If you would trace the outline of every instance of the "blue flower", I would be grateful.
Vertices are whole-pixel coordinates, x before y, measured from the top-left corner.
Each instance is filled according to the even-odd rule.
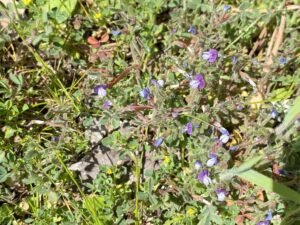
[[[188,62],[186,61],[184,61],[182,65],[183,68],[187,68],[188,66]]]
[[[163,138],[159,138],[155,140],[154,145],[155,147],[159,147],[163,142],[165,140]]]
[[[164,81],[162,80],[156,80],[152,79],[151,82],[151,83],[159,88],[162,88],[164,85]]]
[[[287,59],[285,57],[281,56],[279,59],[279,64],[281,65],[285,65],[287,63]]]
[[[230,5],[226,5],[223,7],[223,11],[226,12],[231,9],[231,6]]]
[[[268,221],[272,220],[273,215],[272,217],[272,211],[270,210],[268,210],[265,220],[269,220]]]
[[[261,221],[255,225],[269,225],[271,220],[272,220],[273,215],[272,217],[272,211],[270,210],[268,210],[266,217],[265,215],[265,220]]]
[[[278,114],[279,114],[277,110],[276,109],[272,109],[272,110],[270,114],[271,118],[275,119],[276,117],[277,119]]]
[[[193,130],[193,126],[192,123],[189,122],[189,124],[188,122],[183,130],[183,132],[187,133],[188,135],[192,135]]]
[[[193,80],[190,81],[190,87],[194,89],[204,89],[206,85],[206,83],[203,76],[201,74],[197,74],[193,79]]]
[[[194,35],[196,35],[197,31],[195,26],[190,26],[188,30],[188,32]]]
[[[230,146],[229,149],[230,151],[234,151],[238,149],[240,147],[237,145],[233,146]]]
[[[226,196],[228,193],[226,190],[222,189],[216,189],[215,193],[216,191],[218,201],[224,201],[226,197]]]
[[[224,144],[225,144],[229,141],[230,137],[230,135],[228,131],[223,127],[222,127],[218,130],[220,131],[222,135],[221,135],[219,140]]]
[[[210,49],[209,51],[203,52],[202,57],[203,59],[209,61],[207,62],[214,63],[216,60],[217,62],[218,56],[218,51],[215,49]]]
[[[201,162],[197,161],[196,161],[194,165],[195,169],[198,170],[201,168],[202,168],[202,166]]]
[[[261,221],[256,224],[257,225],[269,225],[270,221],[264,220],[265,221]]]
[[[113,36],[117,36],[121,34],[121,30],[117,29],[116,30],[112,30],[111,32]]]
[[[198,178],[199,182],[200,182],[207,186],[208,185],[212,183],[212,181],[210,177],[208,176],[210,175],[207,169],[202,170],[198,175]]]
[[[104,109],[108,109],[112,106],[112,102],[108,100],[105,100],[102,106]]]
[[[210,154],[209,157],[210,158],[207,162],[206,165],[209,167],[211,167],[219,162],[218,161],[217,155],[213,154]]]
[[[232,58],[231,59],[233,64],[235,64],[239,61],[238,60],[237,56],[232,56]]]
[[[148,100],[150,99],[150,91],[148,87],[147,87],[143,89],[139,92],[140,96]]]
[[[106,90],[107,86],[104,84],[100,84],[102,85],[96,85],[94,88],[94,93],[101,97],[107,96],[106,95]]]

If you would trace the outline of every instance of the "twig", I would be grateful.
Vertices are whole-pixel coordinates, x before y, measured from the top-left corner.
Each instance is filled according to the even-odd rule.
[[[130,71],[134,68],[139,68],[139,66],[138,65],[134,65],[132,66],[131,66],[127,68],[108,84],[107,83],[107,88],[111,88],[122,79],[127,75],[128,75]]]

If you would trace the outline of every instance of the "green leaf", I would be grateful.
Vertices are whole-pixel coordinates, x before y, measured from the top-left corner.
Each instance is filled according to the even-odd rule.
[[[239,167],[235,167],[225,172],[220,174],[220,179],[223,180],[229,180],[234,176],[239,175],[239,174],[247,171],[248,170],[249,170],[261,160],[262,156],[256,156],[249,160],[248,160],[245,162],[240,166]]]
[[[295,121],[300,117],[300,96],[298,96],[294,101],[292,106],[290,108],[283,121],[281,125],[276,128],[275,131],[277,136],[282,135],[294,122]]]
[[[21,86],[23,83],[23,79],[21,75],[18,75],[18,76],[14,74],[11,74],[10,72],[9,77],[13,83],[14,83]]]
[[[5,182],[8,177],[9,177],[9,173],[7,173],[7,170],[2,166],[0,166],[0,183],[1,183]]]
[[[15,132],[16,131],[12,128],[8,126],[6,126],[5,129],[5,134],[4,138],[7,139],[11,138],[14,134]]]
[[[63,22],[69,18],[72,14],[76,6],[77,2],[77,0],[50,0],[52,1],[48,1],[48,3],[43,7],[43,11],[47,13],[53,10],[53,9],[57,8],[57,12],[59,15],[59,22]]]
[[[248,170],[248,171],[238,174],[239,177],[257,185],[264,188],[264,190],[271,192],[274,192],[278,194],[285,199],[293,201],[297,203],[300,203],[300,195],[299,193],[284,185],[278,182],[277,182],[270,178],[252,169]]]

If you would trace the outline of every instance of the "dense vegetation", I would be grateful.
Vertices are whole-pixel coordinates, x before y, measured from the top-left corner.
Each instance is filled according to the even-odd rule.
[[[0,6],[0,129],[0,224],[73,224],[148,224],[208,224],[260,224],[300,224],[300,185],[299,174],[300,146],[299,131],[300,99],[299,95],[300,75],[300,31],[300,4],[299,0],[275,1],[142,0],[33,0],[3,1]]]

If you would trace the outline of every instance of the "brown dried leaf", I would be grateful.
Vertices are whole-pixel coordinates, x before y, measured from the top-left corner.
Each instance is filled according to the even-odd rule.
[[[95,38],[91,36],[90,37],[89,36],[87,40],[88,44],[92,45],[92,47],[99,47],[100,45],[99,41]]]
[[[110,34],[106,33],[105,34],[101,36],[100,43],[104,43],[108,41],[109,39],[109,35]]]
[[[242,215],[238,215],[235,219],[235,223],[238,225],[243,225],[244,224],[243,220],[244,222],[244,216]]]

